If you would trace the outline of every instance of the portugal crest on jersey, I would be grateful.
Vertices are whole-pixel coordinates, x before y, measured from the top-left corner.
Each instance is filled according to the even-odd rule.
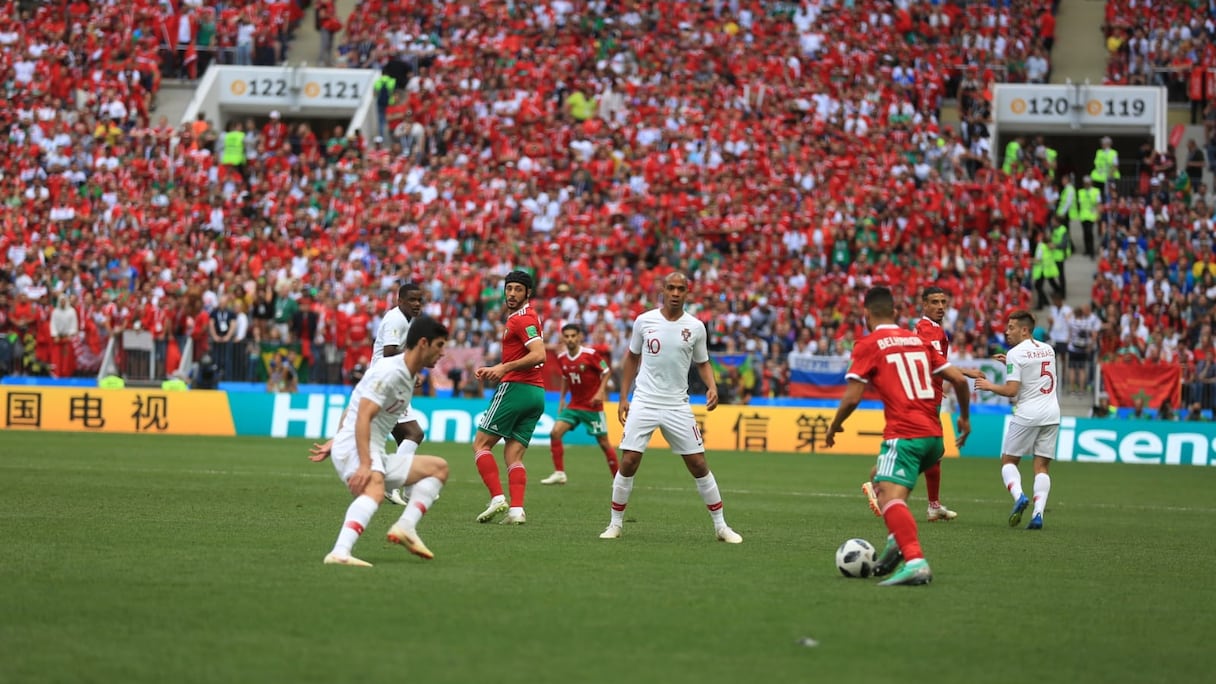
[[[686,343],[690,340],[692,332],[689,328],[683,328],[682,331],[682,338]]]

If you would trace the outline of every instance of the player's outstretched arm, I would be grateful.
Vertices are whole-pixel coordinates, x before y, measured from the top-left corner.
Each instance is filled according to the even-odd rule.
[[[843,431],[843,424],[859,405],[866,385],[859,380],[850,378],[843,396],[839,404],[835,415],[825,438],[825,446],[832,448],[835,443],[834,435]]]
[[[954,388],[956,400],[959,408],[958,431],[956,438],[956,446],[962,447],[970,434],[969,412],[970,388],[967,381],[967,376],[963,370],[953,366],[949,366],[942,371],[943,378],[951,383]],[[984,378],[982,372],[978,378]]]
[[[1020,381],[1014,380],[1008,380],[1002,385],[996,385],[985,378],[976,381],[976,389],[982,391],[989,391],[1001,396],[1012,398],[1016,397],[1020,389]]]

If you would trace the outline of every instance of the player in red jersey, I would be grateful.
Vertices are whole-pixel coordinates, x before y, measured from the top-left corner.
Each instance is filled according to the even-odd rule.
[[[887,287],[875,287],[868,291],[864,300],[864,316],[871,333],[856,343],[847,375],[848,385],[826,437],[826,446],[834,446],[836,434],[843,431],[843,424],[859,404],[867,384],[871,384],[882,399],[886,424],[875,477],[877,500],[889,533],[887,545],[875,566],[875,576],[889,574],[902,557],[905,563],[883,586],[928,584],[933,576],[919,544],[915,520],[905,502],[920,473],[937,463],[944,451],[943,432],[932,376],[940,375],[954,385],[959,402],[958,445],[962,445],[969,433],[969,392],[965,375],[948,363],[944,356],[912,331],[899,328],[895,323],[894,299]]]
[[[585,425],[588,433],[595,438],[604,453],[613,478],[619,469],[616,453],[608,439],[605,416],[603,409],[610,372],[609,366],[593,348],[583,346],[584,337],[582,329],[578,324],[570,323],[562,327],[562,337],[566,350],[557,356],[562,374],[562,385],[559,402],[559,414],[550,436],[551,451],[555,472],[540,482],[545,485],[566,483],[568,479],[564,469],[564,449],[562,438],[565,433],[581,424]],[[568,390],[570,394],[570,402],[563,403]]]
[[[525,524],[524,497],[526,486],[526,474],[523,458],[539,419],[544,411],[545,395],[542,370],[546,355],[539,318],[529,304],[533,288],[532,276],[523,271],[513,271],[505,277],[506,323],[502,344],[502,360],[500,364],[476,369],[475,376],[483,381],[499,384],[489,407],[480,421],[473,445],[477,469],[491,496],[487,509],[477,516],[478,522],[487,523],[503,512],[508,513],[501,524]],[[509,509],[492,449],[501,440],[505,440],[504,459],[507,466],[510,498]]]
[[[942,325],[949,302],[949,294],[942,287],[933,286],[925,288],[922,294],[922,318],[916,323],[915,332],[944,357],[948,359],[949,341]],[[924,472],[928,498],[927,521],[932,522],[940,520],[954,520],[958,514],[940,503],[941,466],[940,461]],[[871,480],[862,485],[862,489],[869,501],[870,506],[875,515],[881,517],[881,513],[874,491],[872,480],[875,473],[871,472]],[[944,396],[944,384],[941,376],[935,376],[932,381],[939,410]],[[964,370],[964,375],[970,377],[980,375],[977,370],[973,374]]]

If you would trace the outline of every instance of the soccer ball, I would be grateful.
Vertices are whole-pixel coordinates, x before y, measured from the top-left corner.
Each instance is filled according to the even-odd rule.
[[[844,576],[854,578],[866,578],[871,575],[876,559],[876,550],[868,541],[858,538],[853,538],[844,542],[836,551],[836,566]]]

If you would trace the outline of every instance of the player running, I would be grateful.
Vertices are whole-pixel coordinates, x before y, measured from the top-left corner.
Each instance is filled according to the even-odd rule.
[[[559,398],[559,414],[550,436],[551,450],[555,471],[540,483],[546,485],[567,484],[568,478],[564,470],[564,446],[561,440],[565,433],[581,424],[586,426],[587,433],[595,438],[606,458],[611,473],[615,478],[618,468],[617,454],[608,439],[605,415],[603,411],[607,387],[611,375],[609,366],[594,349],[583,346],[584,335],[581,327],[573,322],[562,327],[562,335],[565,351],[556,355],[562,374],[562,385]],[[569,403],[564,402],[568,391],[570,395]]]

